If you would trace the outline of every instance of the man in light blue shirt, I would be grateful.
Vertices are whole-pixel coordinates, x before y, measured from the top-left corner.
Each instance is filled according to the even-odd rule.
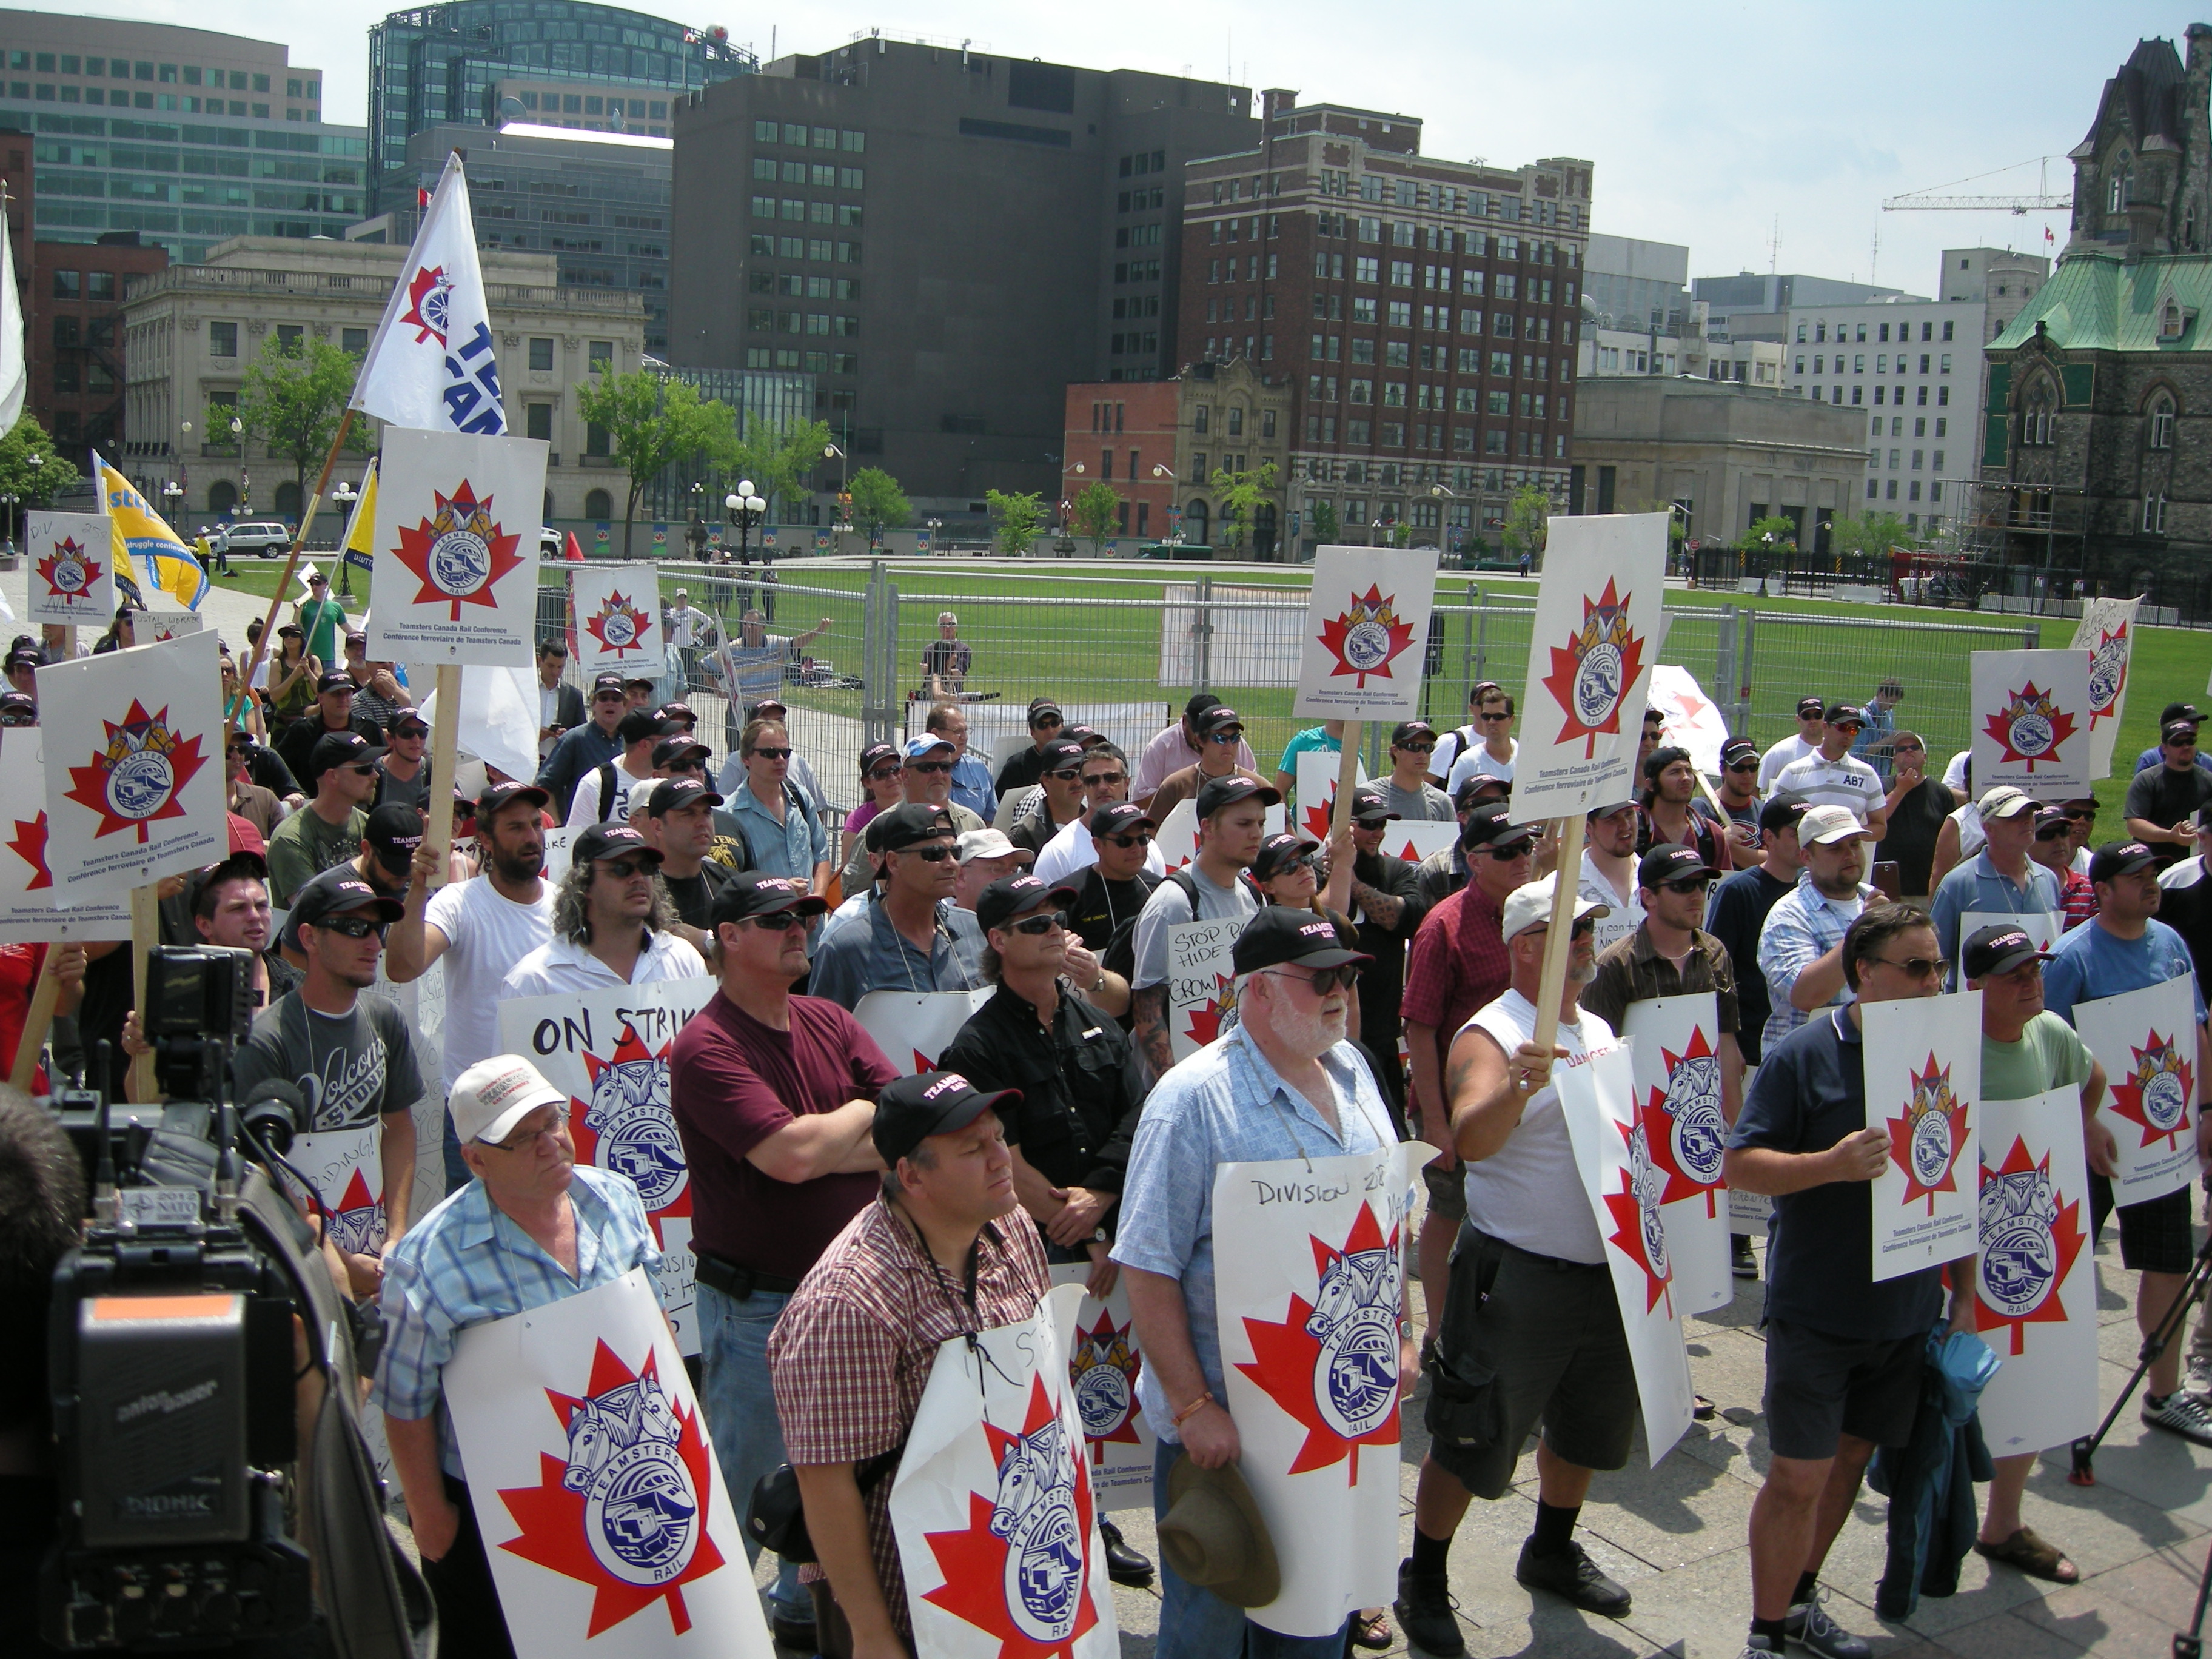
[[[1848,1005],[1853,999],[1842,965],[1841,946],[1844,933],[1877,890],[1862,881],[1870,834],[1845,805],[1829,804],[1810,807],[1798,821],[1799,842],[1805,862],[1796,887],[1775,903],[1763,924],[1758,947],[1758,966],[1768,982],[1771,1011],[1762,1035],[1762,1048],[1770,1050],[1820,1007]]]
[[[958,872],[956,834],[942,807],[903,802],[872,819],[864,833],[869,852],[884,855],[885,878],[862,913],[823,935],[816,950],[807,994],[836,1002],[850,1011],[870,992],[883,989],[924,994],[980,988],[982,936],[974,912],[958,908],[953,902]]]
[[[1112,1259],[1127,1271],[1131,1308],[1145,1360],[1138,1395],[1159,1439],[1155,1479],[1156,1516],[1169,1508],[1169,1472],[1184,1450],[1200,1468],[1215,1468],[1238,1458],[1241,1441],[1228,1409],[1216,1314],[1212,1194],[1217,1167],[1224,1164],[1322,1158],[1381,1151],[1396,1140],[1382,1094],[1364,1060],[1343,1036],[1353,993],[1350,971],[1373,958],[1342,947],[1331,924],[1305,911],[1270,906],[1247,924],[1232,951],[1240,1022],[1230,1034],[1172,1068],[1145,1104],[1128,1170]],[[1344,1629],[1317,1637],[1288,1637],[1249,1623],[1242,1609],[1181,1578],[1164,1559],[1157,1659],[1210,1659],[1235,1652],[1272,1659],[1334,1659],[1344,1650]],[[1402,1375],[1411,1376],[1418,1362],[1401,1306],[1398,1315]]]
[[[951,776],[950,800],[977,815],[982,824],[993,823],[997,808],[997,796],[989,767],[966,746],[969,729],[965,714],[958,705],[947,702],[933,706],[925,719],[926,732],[952,743],[956,756]]]
[[[1987,839],[1977,855],[1953,868],[1940,884],[1929,908],[1941,951],[1951,964],[1945,988],[1955,991],[1959,983],[1957,963],[1964,937],[1974,929],[1963,925],[1962,918],[1970,914],[2027,916],[2039,913],[2060,914],[2063,903],[2056,875],[2028,855],[2033,839],[2037,803],[2015,787],[1999,786],[1984,792],[1977,805]]]

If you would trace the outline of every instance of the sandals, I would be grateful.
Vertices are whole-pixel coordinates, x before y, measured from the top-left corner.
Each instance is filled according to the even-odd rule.
[[[2045,1540],[2031,1528],[2023,1525],[2001,1543],[1993,1545],[1977,1540],[1974,1547],[1977,1553],[1993,1561],[2004,1563],[2031,1577],[2062,1584],[2072,1584],[2080,1582],[2079,1570],[2057,1549]]]
[[[1353,1613],[1350,1622],[1350,1635],[1352,1644],[1362,1649],[1376,1651],[1386,1651],[1391,1645],[1395,1638],[1388,1612],[1379,1608]]]

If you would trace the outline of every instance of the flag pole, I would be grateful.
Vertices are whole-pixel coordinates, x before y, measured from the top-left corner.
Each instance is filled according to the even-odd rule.
[[[135,982],[135,1006],[143,1035],[150,994],[150,951],[160,944],[160,885],[158,881],[132,887],[131,896],[131,948]],[[151,1049],[131,1059],[130,1071],[134,1092],[141,1101],[151,1101],[155,1082]]]
[[[454,811],[453,781],[456,769],[463,670],[460,665],[446,664],[436,666],[434,694],[436,703],[428,766],[430,790],[427,831],[428,842],[438,850],[439,865],[429,884],[434,889],[447,884]]]
[[[252,643],[248,660],[240,675],[237,696],[225,714],[225,726],[242,726],[245,704],[277,625],[277,620],[289,583],[293,579],[312,526],[356,411],[351,404],[346,407],[325,457],[315,489],[304,504],[301,526],[271,597],[259,638]]]

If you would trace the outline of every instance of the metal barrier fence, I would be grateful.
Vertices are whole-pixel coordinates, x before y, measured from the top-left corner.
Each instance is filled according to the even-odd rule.
[[[969,661],[958,689],[969,724],[969,746],[986,757],[1026,739],[1026,705],[1034,696],[1053,696],[1071,722],[1094,725],[1135,757],[1194,690],[1211,690],[1239,711],[1262,775],[1271,773],[1291,735],[1308,723],[1291,714],[1294,644],[1306,610],[1304,588],[1170,572],[1145,576],[933,566],[805,564],[764,587],[755,569],[741,580],[730,567],[662,563],[663,596],[680,588],[734,634],[748,605],[774,610],[767,639],[805,641],[780,672],[795,744],[809,757],[832,804],[847,808],[860,800],[856,759],[866,744],[919,733],[929,706],[924,659],[949,611]],[[1887,677],[1905,688],[1896,722],[1924,736],[1937,764],[1968,743],[1968,656],[1972,650],[2031,648],[2041,641],[2038,626],[1901,622],[1722,605],[1666,606],[1668,629],[1656,659],[1687,667],[1740,731],[1765,747],[1794,730],[1794,704],[1802,696],[1865,702]],[[1492,679],[1522,697],[1534,605],[1527,589],[1486,594],[1476,581],[1443,578],[1427,647],[1422,708],[1441,730],[1463,722],[1468,687]],[[702,672],[687,690],[719,768],[738,733],[717,683]],[[1370,772],[1387,768],[1387,732],[1371,727],[1366,746]]]

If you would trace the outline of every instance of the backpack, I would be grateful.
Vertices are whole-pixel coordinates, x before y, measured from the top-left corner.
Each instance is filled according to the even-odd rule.
[[[1098,956],[1102,969],[1128,980],[1134,971],[1134,935],[1137,921],[1160,879],[1140,867],[1134,878],[1144,889],[1145,897],[1137,906],[1137,914],[1117,924]],[[1104,878],[1099,875],[1095,863],[1086,870],[1085,891],[1079,895],[1079,902],[1089,896],[1090,883],[1096,882],[1103,886]],[[1186,879],[1182,884],[1195,908],[1195,891]]]

